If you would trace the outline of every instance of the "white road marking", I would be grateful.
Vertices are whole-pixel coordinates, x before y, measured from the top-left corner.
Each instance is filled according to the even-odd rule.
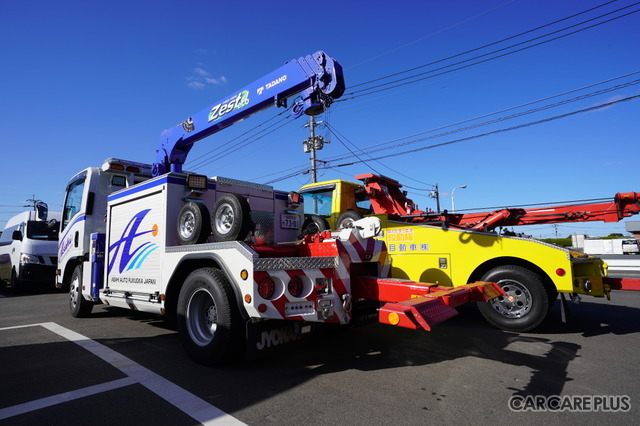
[[[77,399],[108,391],[137,383],[133,378],[125,378],[88,387],[36,400],[1,409],[0,410],[0,420],[27,413]]]
[[[173,383],[138,364],[132,360],[107,347],[80,334],[52,322],[43,323],[12,327],[0,328],[0,331],[26,327],[41,326],[73,342],[117,368],[132,379],[130,384],[138,383],[144,386],[174,406],[204,425],[214,425],[227,424],[239,425],[244,424],[237,419]],[[50,398],[56,399],[61,403],[67,401],[60,397],[77,392],[75,391],[55,396]],[[121,379],[106,384],[125,386],[121,381],[126,379]],[[0,410],[1,412],[32,403],[26,403]],[[79,391],[80,393],[90,391],[97,386],[93,386]],[[44,400],[32,401],[36,403]]]

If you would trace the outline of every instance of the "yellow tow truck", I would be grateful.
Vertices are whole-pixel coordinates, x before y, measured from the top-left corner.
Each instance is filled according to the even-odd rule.
[[[566,293],[575,301],[581,295],[601,297],[610,295],[610,290],[623,288],[622,283],[637,287],[639,283],[607,277],[607,265],[603,260],[528,237],[511,233],[501,235],[495,230],[500,226],[596,220],[617,221],[640,211],[639,193],[618,193],[612,202],[597,204],[548,207],[532,209],[504,209],[491,212],[463,214],[453,214],[418,210],[396,180],[381,175],[366,174],[356,176],[361,182],[357,183],[341,180],[332,180],[305,185],[299,191],[304,197],[305,215],[304,232],[309,233],[352,226],[355,221],[367,215],[380,217],[384,233],[382,237],[388,248],[392,278],[434,283],[444,287],[479,281],[497,282],[506,294],[488,303],[477,305],[487,321],[500,329],[521,332],[532,330],[541,324],[560,292],[565,315]]]

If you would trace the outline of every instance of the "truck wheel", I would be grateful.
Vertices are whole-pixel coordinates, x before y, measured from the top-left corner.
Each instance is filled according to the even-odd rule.
[[[233,194],[225,194],[216,201],[212,214],[212,231],[216,241],[240,241],[245,239],[250,229],[250,209],[247,200],[243,197]]]
[[[87,301],[82,295],[82,266],[78,264],[75,268],[71,279],[69,296],[70,294],[70,312],[72,316],[77,318],[88,317],[91,313],[93,306],[93,302]]]
[[[17,294],[22,293],[23,289],[22,282],[17,276],[15,269],[12,268],[10,280],[10,284],[12,293]]]
[[[179,295],[177,313],[177,324],[183,347],[191,358],[200,363],[210,365],[228,359],[237,347],[237,339],[240,327],[240,318],[233,301],[232,291],[226,278],[221,271],[214,268],[201,268],[192,272],[186,279]]]
[[[177,226],[178,236],[181,244],[186,245],[203,243],[208,237],[211,231],[209,212],[203,203],[189,201],[185,203],[179,213]]]
[[[309,235],[318,233],[329,229],[329,225],[325,219],[319,216],[315,215],[310,215],[304,222],[302,226],[302,235]]]
[[[506,294],[486,303],[479,303],[478,306],[481,313],[487,321],[496,327],[508,331],[523,332],[531,330],[538,326],[544,319],[548,312],[550,296],[538,275],[525,268],[513,265],[496,267],[485,274],[481,280],[498,284]]]
[[[336,224],[336,230],[347,228],[352,228],[355,221],[362,219],[363,217],[361,214],[355,211],[350,210],[341,214],[338,218]]]

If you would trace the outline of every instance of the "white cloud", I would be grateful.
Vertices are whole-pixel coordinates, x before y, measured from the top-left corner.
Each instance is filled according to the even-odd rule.
[[[624,97],[621,95],[614,95],[610,97],[604,100],[604,101],[594,105],[594,106],[603,105],[604,105],[621,100]],[[599,109],[599,111],[607,110],[612,108],[616,105],[615,104],[611,105],[605,106]]]
[[[205,80],[208,83],[214,85],[226,85],[227,81],[226,77],[222,76],[220,78],[216,78],[206,77]]]
[[[201,82],[197,81],[188,81],[187,86],[191,88],[201,90],[205,88],[205,84]]]
[[[199,90],[203,90],[208,86],[219,86],[226,85],[227,81],[225,76],[216,77],[212,77],[210,73],[207,70],[200,66],[193,68],[193,75],[186,78],[187,82],[187,87]]]

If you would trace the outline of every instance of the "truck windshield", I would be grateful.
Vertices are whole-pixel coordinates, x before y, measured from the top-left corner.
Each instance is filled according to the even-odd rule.
[[[28,221],[26,229],[27,229],[27,238],[31,239],[40,240],[58,241],[59,226],[59,222],[55,220],[51,221]]]
[[[305,214],[319,215],[328,217],[331,216],[332,201],[333,189],[325,190],[313,192],[306,192],[302,194],[304,198],[304,206]]]

